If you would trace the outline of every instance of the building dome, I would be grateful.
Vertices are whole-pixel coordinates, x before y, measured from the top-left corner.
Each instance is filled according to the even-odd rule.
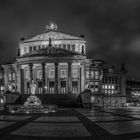
[[[19,43],[20,49],[20,53],[21,55],[32,52],[32,51],[37,50],[41,48],[45,48],[47,47],[49,43],[49,39],[53,40],[52,41],[52,46],[58,48],[60,48],[76,52],[82,53],[86,53],[85,46],[86,41],[81,37],[80,37],[73,35],[61,32],[57,30],[57,25],[53,23],[52,23],[48,26],[47,24],[46,29],[45,33],[39,34],[29,39],[23,40],[23,41]]]

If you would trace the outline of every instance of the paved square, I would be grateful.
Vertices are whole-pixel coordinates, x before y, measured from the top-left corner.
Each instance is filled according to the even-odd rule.
[[[42,116],[37,119],[33,121],[36,122],[80,122],[80,121],[77,117],[71,116],[54,116],[56,117],[52,116]]]
[[[85,112],[81,111],[77,111],[80,113],[85,116],[94,116],[98,115],[96,116],[100,115],[99,116],[103,115],[106,116],[111,115],[113,114],[102,112],[97,111],[99,112],[96,111],[95,112],[93,111],[83,111]]]
[[[10,122],[0,121],[0,129],[4,128],[11,125],[15,123],[16,122]]]
[[[79,137],[90,136],[90,134],[86,128],[80,123],[63,124],[59,125],[61,124],[52,123],[54,124],[50,123],[52,124],[46,123],[30,123],[21,128],[11,133],[11,134],[18,135],[35,136],[39,136],[56,137]]]
[[[132,120],[129,118],[117,116],[112,116],[114,115],[110,116],[96,116],[86,117],[92,121],[110,121],[123,120]]]
[[[125,134],[129,133],[140,132],[140,121],[129,121],[121,122],[117,121],[119,122],[115,122],[101,123],[95,123],[98,125],[103,128],[109,132],[113,134]]]
[[[0,120],[4,120],[7,121],[5,120],[14,121],[21,121],[26,119],[30,117],[31,116],[24,116],[10,115],[0,115]]]
[[[133,114],[131,115],[127,115],[129,116],[140,119],[140,114]]]

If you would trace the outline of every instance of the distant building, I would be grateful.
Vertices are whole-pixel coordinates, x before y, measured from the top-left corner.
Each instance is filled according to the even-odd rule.
[[[130,80],[132,81],[128,80],[130,81],[127,80],[126,82],[126,86],[127,98],[127,102],[131,105],[140,105],[140,81]]]
[[[116,105],[120,106],[126,103],[125,78],[126,72],[122,70],[118,71],[117,73],[115,69],[104,69],[104,61],[100,60],[88,59],[86,51],[86,42],[83,37],[79,37],[61,32],[57,30],[57,24],[51,24],[50,26],[46,26],[46,31],[43,33],[31,38],[26,40],[22,39],[19,45],[16,61],[10,64],[3,64],[4,74],[4,87],[5,91],[9,90],[13,92],[18,91],[21,95],[30,95],[31,91],[30,85],[32,81],[37,85],[36,94],[47,100],[57,101],[54,103],[60,102],[60,99],[62,104],[66,102],[72,102],[75,98],[75,104],[81,92],[83,92],[87,87],[92,93],[92,105],[100,106],[103,105],[112,106]]]

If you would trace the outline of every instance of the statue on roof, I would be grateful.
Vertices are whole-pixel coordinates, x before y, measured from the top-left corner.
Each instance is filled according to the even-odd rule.
[[[53,22],[50,22],[50,25],[46,25],[46,29],[47,31],[51,30],[55,30],[56,32],[57,28],[57,24]]]

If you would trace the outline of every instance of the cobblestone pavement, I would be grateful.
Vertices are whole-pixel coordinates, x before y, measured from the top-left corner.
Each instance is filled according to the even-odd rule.
[[[58,139],[65,140],[76,140],[80,139],[83,140],[87,139],[88,140],[92,139],[103,140],[116,140],[120,139],[120,140],[124,139],[129,140],[129,139],[136,140],[140,140],[140,109],[138,108],[107,109],[94,108],[90,109],[76,108],[78,109],[59,109],[56,113],[40,114],[22,114],[20,113],[16,114],[4,113],[0,112],[0,140],[5,140],[3,139],[10,140],[12,139],[17,140],[45,140],[49,139],[60,140]]]

